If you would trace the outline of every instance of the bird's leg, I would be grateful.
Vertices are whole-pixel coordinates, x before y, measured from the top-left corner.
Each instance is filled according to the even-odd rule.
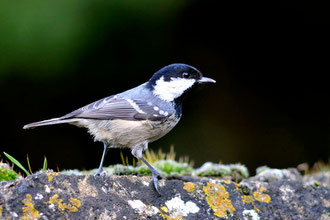
[[[161,178],[161,174],[156,170],[142,157],[137,159],[140,159],[148,166],[152,173],[152,175],[154,186],[156,190],[158,193],[158,194],[162,195],[161,194],[158,188],[158,178]]]
[[[104,144],[104,148],[100,164],[98,169],[95,175],[96,176],[102,176],[106,174],[107,173],[103,170],[103,166],[104,158],[108,150],[109,149],[107,144],[105,142]]]
[[[142,160],[148,167],[152,173],[153,183],[156,190],[159,195],[161,195],[161,194],[158,188],[158,178],[162,178],[161,174],[155,169],[143,158],[142,153],[143,150],[147,149],[148,145],[148,143],[146,142],[141,145],[137,146],[132,149],[132,154],[138,159]]]

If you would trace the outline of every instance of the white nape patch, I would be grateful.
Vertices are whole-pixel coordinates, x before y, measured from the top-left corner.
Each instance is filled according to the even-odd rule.
[[[258,214],[255,210],[251,209],[253,210],[244,210],[243,213],[244,220],[260,220],[260,218]]]
[[[125,99],[128,103],[129,101],[129,103],[136,111],[140,113],[145,114],[145,112],[140,109],[140,108],[133,100],[129,99]]]
[[[156,106],[155,105],[153,109],[156,111],[160,110],[158,109],[160,108]]]
[[[170,200],[166,202],[165,203],[170,213],[171,212],[175,212],[180,216],[189,216],[187,215],[191,213],[195,213],[199,212],[200,208],[193,202],[189,201],[185,203],[180,197],[175,197]]]
[[[141,200],[128,200],[128,204],[139,214],[141,215],[152,216],[158,213],[159,211],[159,209],[157,207],[153,206],[148,206],[144,204]]]
[[[174,78],[173,79],[172,77],[170,81],[165,81],[163,75],[161,78],[157,80],[155,86],[154,84],[154,89],[153,93],[157,96],[166,101],[172,101],[182,95],[188,88],[192,87],[192,85],[197,81],[194,79]]]

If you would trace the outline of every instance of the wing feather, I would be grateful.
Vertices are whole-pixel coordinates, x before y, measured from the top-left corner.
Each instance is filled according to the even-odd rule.
[[[115,96],[110,96],[85,106],[74,111],[62,117],[63,119],[68,118],[79,118],[107,120],[112,119],[140,120],[161,120],[167,117],[159,113],[159,111],[156,111],[153,106],[142,100],[134,99],[119,98]]]

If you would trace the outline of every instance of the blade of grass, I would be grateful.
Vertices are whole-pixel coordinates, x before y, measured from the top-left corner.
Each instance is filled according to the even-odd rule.
[[[8,154],[4,152],[3,152],[8,159],[17,166],[25,172],[28,177],[30,174],[22,165],[20,162],[19,162],[14,158]]]
[[[47,160],[45,156],[44,155],[44,160],[43,167],[42,171],[45,172],[47,169]]]
[[[126,163],[127,167],[129,164],[128,160],[128,156],[126,156]]]
[[[122,151],[120,151],[121,161],[122,159],[122,163],[125,167],[125,162],[124,157]]]
[[[27,156],[27,160],[28,168],[31,175],[32,173],[32,172],[30,164],[28,154]]]

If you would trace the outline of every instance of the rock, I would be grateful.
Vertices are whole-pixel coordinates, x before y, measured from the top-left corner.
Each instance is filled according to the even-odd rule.
[[[210,176],[217,176],[221,177],[228,176],[232,177],[234,179],[238,179],[240,180],[244,178],[247,178],[249,175],[248,169],[243,165],[239,164],[230,164],[226,165],[222,164],[218,164],[210,162],[206,162],[199,168],[194,171],[193,174],[197,176],[201,176],[205,177]]]
[[[306,182],[309,182],[310,184],[314,184],[315,186],[322,185],[326,187],[330,188],[330,172],[316,172],[318,173],[310,174],[303,176],[303,180]]]
[[[310,184],[310,178],[307,183],[301,178],[281,178],[270,181],[263,181],[253,177],[238,183],[218,178],[204,177],[184,177],[177,179],[173,177],[160,181],[160,189],[162,196],[158,196],[151,183],[151,177],[123,176],[108,175],[104,176],[82,175],[65,175],[49,171],[45,173],[37,173],[27,177],[0,183],[0,219],[131,219],[255,219],[330,219],[330,189],[322,184]]]
[[[296,180],[298,181],[302,179],[302,177],[298,170],[294,168],[284,169],[272,169],[265,166],[261,167],[260,167],[256,169],[257,175],[255,176],[250,178],[251,180],[255,180],[259,181],[268,182],[279,180]]]

